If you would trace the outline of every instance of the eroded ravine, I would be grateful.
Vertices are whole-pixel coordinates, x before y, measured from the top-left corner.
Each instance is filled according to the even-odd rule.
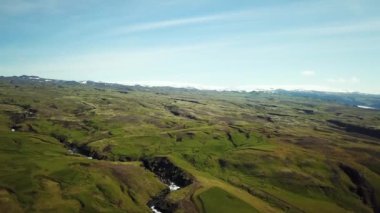
[[[173,164],[167,157],[157,157],[153,158],[148,158],[142,159],[145,168],[156,174],[162,182],[166,184],[168,188],[164,190],[151,200],[147,204],[151,209],[154,213],[169,213],[173,212],[178,207],[174,204],[170,203],[165,200],[166,196],[172,191],[178,190],[189,185],[193,182],[191,176],[178,167]]]
[[[147,204],[153,213],[170,213],[174,212],[177,207],[176,204],[170,203],[165,199],[171,191],[176,191],[191,184],[193,181],[192,177],[181,169],[173,164],[167,157],[154,157],[150,158],[145,158],[141,159],[142,163],[145,168],[153,173],[158,177],[161,182],[168,186],[157,195],[150,200]],[[75,144],[60,140],[60,141],[68,150],[69,154],[78,154],[89,159],[103,160],[107,160],[96,153],[89,151],[88,147],[84,146],[79,146]]]

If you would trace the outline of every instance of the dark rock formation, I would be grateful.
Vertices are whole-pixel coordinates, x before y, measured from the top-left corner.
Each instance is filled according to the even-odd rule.
[[[191,176],[178,167],[173,164],[167,157],[156,157],[154,158],[146,158],[142,160],[144,167],[156,174],[161,180],[163,182],[169,185],[171,182],[180,187],[184,187],[190,185],[193,181]],[[146,204],[150,207],[154,206],[158,211],[165,213],[169,213],[174,212],[177,207],[177,204],[169,202],[165,199],[171,190],[167,189],[162,191]]]
[[[170,191],[171,190],[167,189],[162,191],[156,196],[154,197],[146,204],[150,207],[154,206],[157,210],[163,213],[170,213],[175,212],[175,210],[177,207],[177,205],[166,201],[165,198],[170,192]]]
[[[311,115],[315,113],[314,110],[307,109],[303,109],[295,108],[297,110],[309,115]]]
[[[362,202],[373,209],[375,213],[380,212],[380,208],[376,203],[375,192],[373,188],[361,173],[355,169],[349,166],[344,164],[340,164],[339,166],[346,174],[350,179],[352,183],[356,184],[356,188],[351,190],[355,193],[361,198]]]
[[[350,132],[357,133],[380,139],[380,130],[378,129],[356,125],[342,122],[343,121],[335,120],[327,120],[327,122],[328,122],[342,128],[344,128],[345,131]]]
[[[142,160],[144,167],[156,174],[161,180],[163,182],[167,184],[171,184],[169,183],[172,182],[181,187],[189,186],[192,182],[192,177],[181,169],[173,164],[167,157],[156,157],[154,158],[148,158],[142,159]]]
[[[199,119],[193,114],[189,112],[179,108],[178,106],[174,105],[168,105],[170,106],[165,106],[165,108],[173,114],[173,115],[186,118],[194,120],[195,120]]]

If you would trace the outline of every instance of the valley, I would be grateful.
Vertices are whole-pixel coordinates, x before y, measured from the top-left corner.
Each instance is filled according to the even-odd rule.
[[[380,212],[380,113],[379,106],[380,96],[372,95],[278,91],[243,92],[202,90],[186,88],[128,86],[108,83],[63,81],[32,76],[0,77],[0,209],[6,212]]]

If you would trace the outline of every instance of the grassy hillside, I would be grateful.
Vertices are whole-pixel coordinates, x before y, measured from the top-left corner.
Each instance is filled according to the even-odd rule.
[[[191,184],[165,196],[165,203],[170,206],[170,211],[185,212],[279,212],[380,212],[380,111],[358,108],[319,98],[306,97],[289,93],[200,91],[193,89],[153,88],[88,82],[84,84],[72,82],[23,77],[0,77],[0,209],[11,212],[149,212],[148,202],[162,192],[166,187],[157,176],[143,167],[141,160],[164,156],[193,179]],[[371,102],[380,100],[378,96],[371,96]],[[74,153],[68,149],[79,149],[79,153]],[[360,97],[361,102],[365,103],[365,97]]]

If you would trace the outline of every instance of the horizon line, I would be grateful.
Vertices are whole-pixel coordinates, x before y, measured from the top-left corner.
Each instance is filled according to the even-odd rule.
[[[108,82],[92,80],[77,80],[63,79],[47,78],[35,75],[14,75],[12,76],[0,76],[1,77],[9,78],[12,77],[29,77],[29,80],[42,80],[65,81],[73,81],[78,83],[85,84],[88,82],[100,83],[109,84],[115,84],[127,86],[157,87],[167,87],[181,89],[194,89],[202,91],[232,92],[260,92],[281,90],[293,92],[320,92],[329,93],[352,94],[375,95],[379,96],[380,93],[342,90],[330,88],[314,85],[258,85],[254,86],[252,85],[248,85],[237,87],[225,87],[206,85],[186,83],[181,83],[162,81],[153,81],[117,82]]]

